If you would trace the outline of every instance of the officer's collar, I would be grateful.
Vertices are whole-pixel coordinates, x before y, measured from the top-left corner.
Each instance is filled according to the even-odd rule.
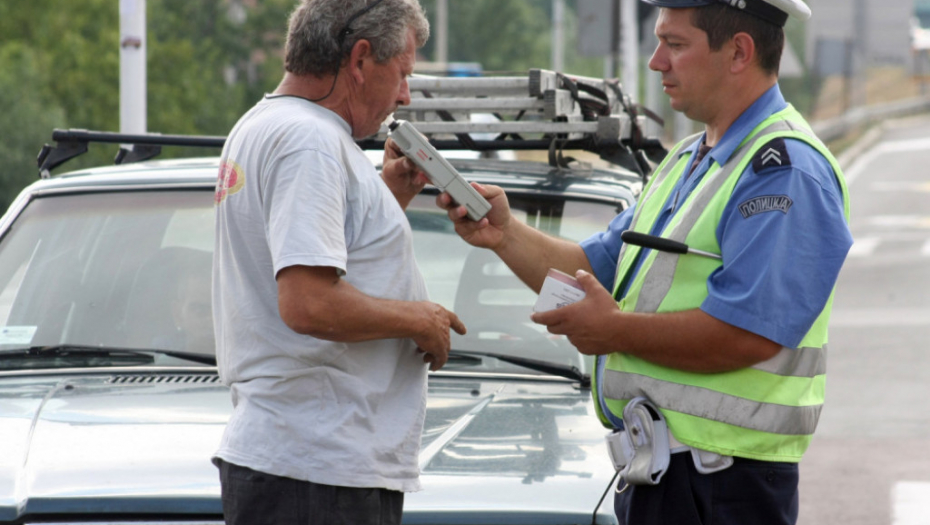
[[[725,164],[748,134],[762,122],[773,114],[786,108],[787,104],[777,83],[761,96],[734,121],[717,144],[708,154],[705,158],[710,158],[719,165]],[[679,153],[679,156],[688,153],[694,155],[706,137],[706,131],[691,147]]]

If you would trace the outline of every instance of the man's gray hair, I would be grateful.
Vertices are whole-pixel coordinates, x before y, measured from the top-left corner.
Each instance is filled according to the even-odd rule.
[[[417,48],[422,47],[429,36],[429,23],[418,0],[382,0],[376,5],[379,0],[302,0],[290,17],[285,53],[285,68],[288,72],[299,75],[311,74],[317,76],[336,73],[358,40],[364,39],[370,41],[376,61],[383,63],[405,52],[408,30],[413,28]],[[350,19],[370,7],[370,11],[365,12],[353,20]]]

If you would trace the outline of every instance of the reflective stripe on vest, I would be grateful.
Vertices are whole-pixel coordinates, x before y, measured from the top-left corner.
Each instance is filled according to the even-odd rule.
[[[733,176],[736,169],[744,166],[746,159],[756,153],[757,147],[748,147],[750,144],[742,144],[725,164],[716,170],[712,170],[705,175],[705,179],[687,200],[691,202],[681,210],[676,224],[671,220],[662,236],[683,243],[698,219],[726,182]],[[655,252],[655,259],[644,278],[646,284],[640,293],[635,308],[635,312],[655,312],[671,287],[675,269],[679,260],[679,254],[668,252]],[[790,123],[784,120],[779,120],[763,129],[758,135],[762,137],[763,144],[769,142],[768,134],[793,130]],[[636,229],[635,217],[630,229]]]
[[[690,156],[680,158],[674,161],[680,151],[688,150],[703,134],[697,133],[684,139],[675,146],[656,169],[654,174],[640,196],[638,202],[645,202],[654,198],[659,199],[660,202],[666,202],[671,187],[666,187],[665,183],[671,173],[682,165],[687,165],[687,160]],[[620,273],[623,267],[619,262],[624,260],[625,255],[630,246],[624,242],[619,253],[617,269],[614,281],[615,285],[614,298],[622,287],[621,277]],[[637,206],[631,223],[631,227],[639,222],[643,210],[643,206]],[[665,195],[656,195],[664,189]]]
[[[832,296],[798,349],[784,348],[774,357],[753,367],[720,374],[696,374],[665,368],[625,354],[610,354],[600,390],[610,411],[619,414],[628,400],[638,396],[645,396],[661,407],[675,436],[685,444],[723,454],[778,461],[799,461],[816,426],[822,406],[826,367],[826,327],[832,302]],[[778,136],[806,141],[829,160],[841,187],[848,218],[848,194],[838,164],[794,109],[790,107],[770,117],[748,136],[723,166],[712,167],[666,226],[662,236],[681,242],[700,240],[706,245],[691,246],[719,253],[715,232],[724,205],[745,168],[760,148]],[[621,310],[647,313],[697,308],[707,295],[706,280],[721,263],[711,259],[653,251],[649,251],[620,304]],[[649,234],[667,199],[688,164],[686,156],[676,162],[669,160],[651,181],[647,198],[658,199],[638,208],[630,228]],[[641,252],[639,247],[624,245],[619,261],[615,297],[623,290]],[[688,137],[675,151],[692,144],[697,137]],[[676,280],[676,272],[687,275]],[[670,299],[674,307],[663,304]]]
[[[718,392],[694,386],[671,383],[637,374],[629,374],[608,370],[605,377],[604,393],[607,398],[628,400],[640,396],[646,396],[659,407],[674,407],[675,412],[691,415],[757,431],[791,435],[808,435],[814,432],[822,405],[795,407],[752,401],[734,396],[723,395]]]

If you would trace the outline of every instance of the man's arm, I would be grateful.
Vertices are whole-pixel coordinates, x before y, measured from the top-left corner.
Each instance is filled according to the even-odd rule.
[[[669,313],[623,313],[608,291],[590,273],[578,272],[576,276],[585,289],[586,295],[582,301],[554,310],[533,314],[531,318],[535,322],[546,325],[551,333],[565,335],[580,352],[589,355],[598,355],[620,352],[635,356],[656,364],[685,371],[707,373],[724,372],[748,367],[771,358],[779,352],[781,345],[756,334],[718,320],[698,309]]]
[[[331,267],[290,266],[281,270],[277,276],[279,312],[283,321],[295,332],[330,341],[349,342],[397,338],[411,338],[425,354],[424,360],[430,363],[432,370],[437,370],[445,364],[450,346],[450,328],[461,334],[465,334],[465,327],[455,314],[437,304],[426,301],[408,302],[375,298],[367,295],[339,277],[335,269]]]
[[[579,302],[559,309],[531,315],[533,321],[548,326],[550,333],[565,335],[581,353],[593,355],[623,352],[671,368],[701,372],[719,372],[744,368],[768,359],[778,352],[782,346],[767,339],[718,320],[697,309],[683,312],[664,314],[630,314],[621,312],[612,296],[592,274],[591,266],[583,249],[576,243],[555,238],[513,219],[506,196],[501,188],[494,186],[473,185],[492,205],[492,210],[484,220],[476,222],[467,219],[464,207],[455,207],[446,193],[437,197],[437,205],[447,210],[460,236],[472,245],[491,249],[529,286],[538,293],[549,268],[555,268],[570,274],[576,274],[586,291],[586,298]]]
[[[454,222],[457,233],[468,243],[478,247],[492,249],[523,282],[538,293],[549,269],[554,268],[570,274],[580,269],[592,271],[584,251],[577,243],[553,237],[517,220],[512,216],[507,198],[501,187],[472,183],[473,187],[492,204],[492,209],[485,218],[477,222],[467,219],[467,211],[464,206],[455,206],[448,194],[444,193],[437,197],[437,206],[447,210],[450,218]]]

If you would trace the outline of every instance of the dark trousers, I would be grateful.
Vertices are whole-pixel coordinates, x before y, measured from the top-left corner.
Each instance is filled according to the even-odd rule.
[[[267,474],[216,459],[219,468],[224,516],[227,525],[282,525],[286,524],[315,525],[400,525],[405,495],[401,492],[376,488],[356,488],[325,485]]]
[[[798,491],[799,472],[797,464],[766,462],[736,458],[732,467],[713,474],[700,474],[695,468],[690,453],[678,453],[671,456],[671,465],[658,486],[630,486],[615,496],[615,511],[621,525],[793,525],[797,522],[799,504]],[[625,487],[620,479],[619,488]]]

